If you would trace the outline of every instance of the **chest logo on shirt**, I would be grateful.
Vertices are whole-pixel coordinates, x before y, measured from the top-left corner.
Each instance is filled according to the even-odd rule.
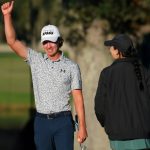
[[[59,71],[65,73],[67,71],[62,69]]]

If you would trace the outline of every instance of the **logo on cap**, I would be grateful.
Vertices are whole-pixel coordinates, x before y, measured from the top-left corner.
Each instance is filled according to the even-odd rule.
[[[46,31],[42,34],[44,35],[48,35],[48,34],[52,35],[54,33],[52,31],[48,31],[50,32]]]

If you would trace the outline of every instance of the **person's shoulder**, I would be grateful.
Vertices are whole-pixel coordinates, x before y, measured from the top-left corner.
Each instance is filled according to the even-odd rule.
[[[41,52],[33,49],[31,48],[29,48],[27,49],[28,53],[28,57],[33,58],[44,58],[44,53]]]
[[[42,52],[29,47],[26,49],[31,53],[33,53],[43,55],[43,53]]]
[[[69,58],[65,57],[64,58],[65,61],[64,61],[67,65],[72,66],[78,66],[78,64],[74,61]]]
[[[108,73],[110,69],[110,66],[108,66],[104,68],[100,71],[100,76],[101,78],[105,78],[109,73]]]
[[[112,65],[111,65],[109,66],[108,66],[102,69],[101,73],[107,73],[112,67]]]

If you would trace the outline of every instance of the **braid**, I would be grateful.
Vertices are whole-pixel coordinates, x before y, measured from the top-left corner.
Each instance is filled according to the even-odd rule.
[[[133,46],[129,48],[129,49],[122,53],[122,56],[126,57],[135,58],[137,58],[137,59],[134,59],[134,61],[132,61],[132,64],[134,65],[134,69],[139,85],[139,87],[141,91],[144,90],[144,86],[142,80],[142,78],[143,80],[141,71],[140,67],[140,63],[139,62],[137,56],[137,51]]]
[[[140,67],[140,64],[138,60],[138,55],[137,51],[132,44],[126,51],[122,52],[121,53],[123,57],[132,58],[137,58],[133,60],[132,63],[133,64],[135,73],[139,84],[139,88],[142,92],[144,90],[144,86],[142,80],[142,78],[143,80],[142,75]],[[117,48],[115,47],[114,47],[115,49]]]
[[[138,78],[139,86],[140,90],[143,91],[144,90],[144,86],[142,80],[142,75],[139,62],[137,59],[132,62],[134,66],[134,70],[136,74],[137,80]]]

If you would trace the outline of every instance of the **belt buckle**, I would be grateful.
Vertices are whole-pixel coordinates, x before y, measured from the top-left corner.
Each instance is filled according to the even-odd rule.
[[[47,119],[53,119],[53,117],[50,117],[50,114],[47,114]]]

